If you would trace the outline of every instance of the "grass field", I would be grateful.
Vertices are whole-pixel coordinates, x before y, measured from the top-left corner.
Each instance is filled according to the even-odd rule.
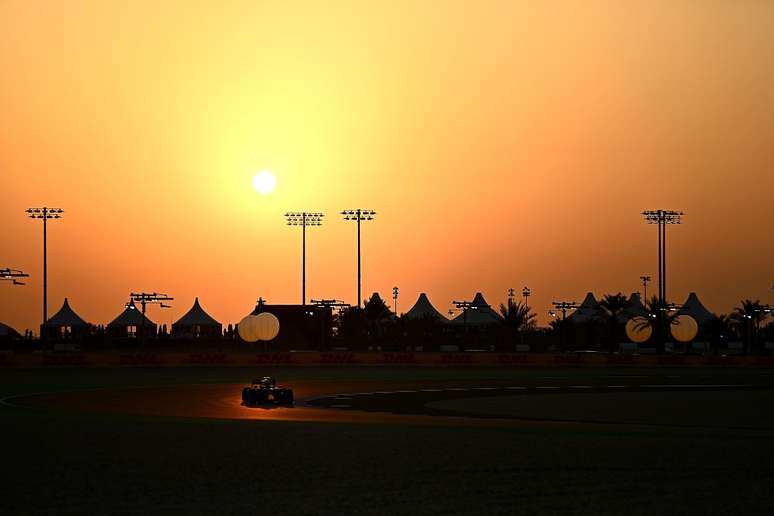
[[[278,422],[72,413],[57,407],[33,409],[3,406],[0,411],[3,442],[1,514],[648,514],[770,514],[774,503],[774,436],[771,431],[572,424],[515,424],[509,427],[447,426],[395,423],[373,424],[313,422]],[[0,396],[55,390],[199,383],[239,383],[249,379],[255,370],[206,368],[160,369],[1,371]],[[310,378],[335,382],[348,379],[448,381],[462,379],[532,381],[547,371],[358,368],[313,368],[271,371],[283,380]],[[562,370],[562,374],[583,378],[597,371]],[[693,369],[680,374],[701,374]],[[719,405],[718,418],[725,417]]]

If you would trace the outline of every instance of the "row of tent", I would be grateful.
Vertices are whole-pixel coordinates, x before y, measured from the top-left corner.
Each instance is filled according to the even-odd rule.
[[[452,325],[484,326],[502,321],[501,315],[487,303],[482,294],[478,291],[468,308],[452,319],[446,317],[433,306],[425,293],[421,293],[413,306],[403,315],[407,320],[433,319],[439,322]],[[209,315],[201,306],[197,296],[191,309],[187,312],[172,325],[172,335],[184,337],[216,337],[222,335],[222,324]],[[107,333],[119,336],[126,336],[144,331],[149,335],[156,335],[157,325],[146,316],[141,311],[134,303],[130,302],[120,314],[106,326]],[[77,335],[82,332],[88,332],[91,325],[76,313],[65,298],[63,305],[44,325],[43,330],[46,334],[55,337],[67,334]],[[574,322],[581,323],[604,319],[610,316],[609,312],[598,303],[593,294],[589,292],[581,304],[568,318]],[[695,293],[691,293],[683,304],[678,313],[692,316],[700,325],[712,319],[713,315],[701,302]],[[620,323],[625,324],[631,317],[646,316],[647,312],[638,293],[632,293],[625,307],[617,316]],[[0,336],[11,335],[17,333],[11,327],[0,323]]]
[[[475,296],[467,311],[459,314],[454,318],[450,320],[441,314],[430,302],[425,293],[420,294],[416,304],[403,316],[410,319],[433,318],[445,323],[454,324],[485,325],[501,321],[503,317],[486,302],[483,296],[479,291]],[[600,304],[590,291],[577,309],[566,318],[576,323],[584,323],[599,320],[605,320],[611,316],[610,312]],[[678,311],[678,315],[690,315],[701,325],[713,319],[714,315],[702,303],[695,292],[691,292]],[[635,292],[631,294],[625,306],[617,315],[618,322],[625,324],[630,318],[647,316],[648,312],[641,299],[640,294]]]
[[[222,334],[222,324],[206,313],[201,306],[197,296],[191,309],[172,325],[172,334],[187,337],[201,337],[210,336],[217,337]],[[119,336],[137,335],[141,332],[151,335],[157,334],[157,324],[150,320],[134,303],[130,301],[121,313],[106,326],[107,333]],[[76,335],[83,332],[88,332],[91,326],[72,309],[66,297],[62,306],[43,326],[43,332],[53,337],[62,336],[66,334]]]

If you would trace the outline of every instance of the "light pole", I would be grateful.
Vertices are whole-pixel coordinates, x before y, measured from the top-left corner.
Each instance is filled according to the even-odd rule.
[[[642,214],[648,224],[656,224],[658,227],[658,240],[659,292],[658,296],[659,304],[663,305],[666,301],[667,297],[666,280],[666,226],[671,225],[680,224],[683,212],[671,210],[662,210],[645,210]]]
[[[399,290],[397,286],[394,286],[392,290],[394,304],[394,308],[396,316],[399,316],[398,311],[397,302],[398,298]]]
[[[468,330],[467,319],[467,314],[468,310],[473,309],[478,309],[471,301],[462,301],[453,301],[454,306],[458,309],[462,310],[463,316],[464,328],[466,334]]]
[[[531,289],[525,286],[522,291],[522,295],[523,295],[525,304],[525,308],[528,308],[528,299],[531,294]]]
[[[53,208],[44,207],[40,208],[31,208],[26,210],[28,217],[34,219],[41,219],[43,222],[43,326],[47,321],[47,220],[52,219],[58,219],[62,218],[63,210],[59,208]]]
[[[552,304],[554,307],[562,312],[562,327],[561,340],[562,348],[564,349],[566,345],[566,335],[567,329],[564,323],[566,320],[566,314],[568,310],[576,310],[580,306],[577,302],[571,301],[553,301]],[[554,310],[550,310],[548,314],[552,317],[556,317],[556,313]]]
[[[29,277],[29,275],[20,270],[13,269],[9,268],[0,269],[0,281],[12,281],[12,285],[26,285],[22,282],[16,278],[24,278]]]
[[[171,301],[175,299],[165,294],[153,292],[154,293],[147,293],[144,292],[140,293],[130,293],[130,299],[134,302],[140,302],[142,315],[141,322],[140,333],[141,343],[145,343],[145,337],[144,330],[145,322],[146,304],[159,304],[161,308],[170,308],[170,305],[165,305],[163,301]]]
[[[355,210],[345,210],[340,213],[344,216],[344,220],[351,220],[357,222],[357,250],[358,268],[357,272],[358,280],[357,305],[360,310],[362,300],[361,293],[361,231],[360,229],[361,221],[367,221],[374,220],[376,212],[372,210],[357,209]]]
[[[320,226],[322,223],[323,213],[319,212],[289,212],[285,214],[287,225],[294,226],[302,226],[302,305],[306,305],[305,287],[306,279],[305,269],[306,259],[305,245],[306,243],[306,226]]]
[[[640,278],[642,282],[643,288],[643,302],[647,302],[647,285],[651,280],[651,276],[647,275],[640,276]]]

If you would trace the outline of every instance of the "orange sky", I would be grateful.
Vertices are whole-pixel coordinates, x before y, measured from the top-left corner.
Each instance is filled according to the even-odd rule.
[[[65,208],[65,218],[52,224],[49,233],[49,306],[52,314],[66,295],[84,319],[107,324],[121,309],[131,290],[165,291],[177,298],[171,311],[149,310],[151,319],[168,324],[189,308],[196,294],[211,314],[227,324],[243,317],[260,295],[276,304],[300,301],[300,233],[283,225],[286,210],[323,210],[326,224],[308,231],[308,295],[356,301],[355,227],[336,214],[344,208],[375,208],[378,218],[363,228],[364,294],[400,287],[399,309],[407,309],[423,290],[440,311],[481,289],[491,304],[504,301],[507,288],[532,287],[531,302],[543,320],[552,299],[581,300],[585,292],[638,291],[640,274],[656,275],[656,231],[640,219],[643,208],[684,209],[684,224],[669,231],[669,292],[675,301],[696,290],[711,310],[726,312],[743,296],[774,302],[774,207],[774,3],[766,1],[551,1],[220,2],[194,2],[4,1],[0,4],[0,176],[2,182],[0,267],[21,268],[33,275],[24,288],[0,282],[0,320],[22,330],[40,323],[41,227],[22,211],[41,204]],[[273,170],[279,180],[276,192],[263,198],[251,189],[251,177],[259,169]]]

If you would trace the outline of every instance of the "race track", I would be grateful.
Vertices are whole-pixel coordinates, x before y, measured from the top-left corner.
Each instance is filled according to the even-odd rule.
[[[542,376],[514,381],[506,379],[423,381],[350,380],[341,383],[327,380],[298,379],[287,384],[294,389],[297,402],[294,407],[246,407],[241,405],[241,384],[230,383],[145,386],[21,394],[3,399],[4,404],[18,407],[98,413],[247,420],[381,424],[388,423],[432,425],[523,425],[533,423],[606,425],[610,424],[764,430],[774,430],[774,414],[760,409],[774,403],[774,378],[768,374],[720,375],[691,373],[675,375],[653,374],[598,374]]]

